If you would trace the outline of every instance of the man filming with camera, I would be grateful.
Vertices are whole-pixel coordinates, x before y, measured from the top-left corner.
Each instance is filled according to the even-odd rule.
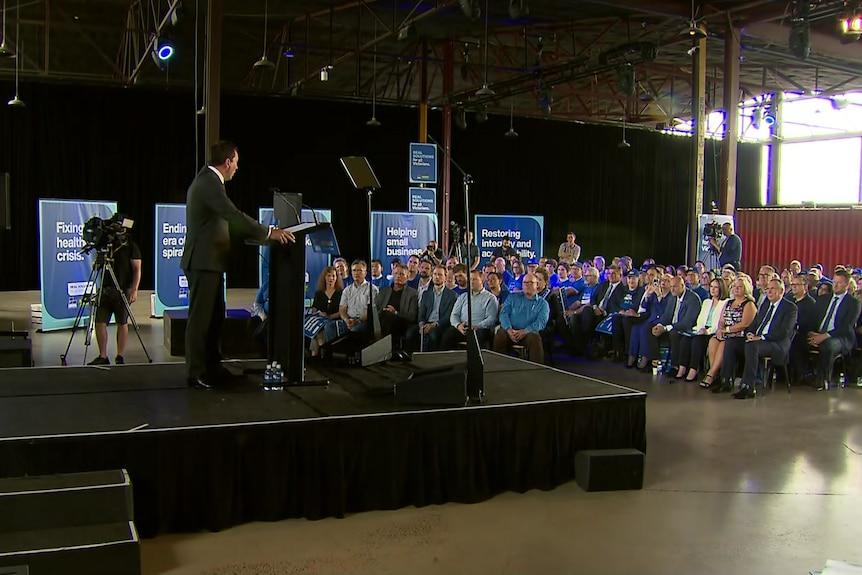
[[[742,242],[740,237],[734,233],[733,223],[729,222],[725,222],[721,227],[724,238],[721,242],[718,238],[712,237],[709,242],[711,247],[719,253],[719,267],[721,268],[730,263],[736,271],[741,270]]]
[[[95,317],[95,331],[99,354],[89,365],[110,365],[107,353],[108,338],[107,325],[113,315],[117,325],[117,353],[114,364],[124,364],[124,353],[128,336],[128,325],[129,315],[120,293],[110,277],[105,277],[102,284],[101,295]],[[136,301],[141,277],[141,253],[138,246],[127,233],[126,227],[119,227],[108,245],[107,257],[115,274],[118,286],[124,293],[130,305]],[[101,273],[107,273],[106,269]]]

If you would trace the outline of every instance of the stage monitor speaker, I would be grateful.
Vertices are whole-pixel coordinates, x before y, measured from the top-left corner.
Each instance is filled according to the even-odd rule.
[[[466,388],[467,374],[467,362],[461,362],[455,364],[436,368],[416,371],[410,375],[408,379],[395,385],[395,398],[397,403],[411,405],[462,406],[467,405],[467,392]]]
[[[0,173],[0,229],[11,230],[11,181],[9,173]]]
[[[643,488],[644,464],[644,455],[641,451],[634,449],[607,449],[605,450],[586,450],[577,452],[575,456],[575,478],[579,486],[586,491],[638,490]]]

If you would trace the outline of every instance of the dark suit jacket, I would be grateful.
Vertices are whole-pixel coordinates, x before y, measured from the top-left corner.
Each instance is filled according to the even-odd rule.
[[[401,295],[399,308],[397,316],[411,323],[417,323],[418,309],[418,291],[406,284]],[[388,286],[381,289],[378,294],[376,300],[376,304],[378,312],[382,312],[385,307],[389,304],[390,299],[393,294],[392,286]]]
[[[620,282],[609,298],[606,311],[609,313],[614,313],[620,311],[623,298],[628,289],[624,282]],[[591,305],[600,305],[611,285],[609,281],[605,280],[594,290],[591,296]]]
[[[854,298],[848,290],[834,312],[834,329],[828,332],[831,337],[841,339],[845,349],[854,349],[856,340],[855,333],[855,325],[862,308],[862,302]],[[813,330],[818,331],[828,312],[829,307],[834,296],[820,298],[817,303],[816,321]]]
[[[666,306],[659,321],[660,324],[666,326],[673,325],[673,330],[677,332],[689,331],[696,324],[702,303],[698,295],[689,289],[686,289],[682,297],[677,323],[672,322],[676,305],[676,298],[671,294],[666,297],[667,301]]]
[[[437,322],[438,326],[449,326],[449,320],[458,296],[451,289],[444,287],[441,296],[438,321]],[[419,306],[417,323],[428,323],[433,308],[434,298],[433,285],[424,292]]]
[[[797,306],[797,322],[798,332],[805,334],[820,326],[815,324],[819,316],[815,300],[807,293],[804,298],[798,301],[791,296],[790,300]]]
[[[181,265],[182,270],[201,270],[223,272],[227,271],[227,258],[230,247],[230,226],[243,236],[250,237],[264,242],[268,233],[268,228],[239,210],[227,196],[223,185],[214,171],[208,167],[204,167],[192,182],[187,192],[186,207],[186,222],[187,229]]]
[[[773,316],[770,324],[768,333],[762,336],[764,340],[774,342],[778,344],[784,354],[788,353],[790,347],[791,341],[797,326],[798,309],[795,303],[782,298]],[[754,334],[763,322],[768,312],[770,305],[770,301],[766,300],[759,309],[755,318],[747,331]]]

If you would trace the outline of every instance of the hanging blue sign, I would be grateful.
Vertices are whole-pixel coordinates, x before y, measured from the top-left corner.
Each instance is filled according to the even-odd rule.
[[[436,188],[431,188],[409,187],[409,212],[414,213],[436,213]]]
[[[410,255],[422,253],[431,240],[437,240],[437,214],[415,214],[399,212],[372,212],[371,225],[372,259],[380,259],[385,270],[389,269],[389,265],[393,259],[398,258],[405,263]]]
[[[94,216],[108,220],[117,210],[117,202],[73,200],[55,200],[39,199],[39,214],[40,274],[42,311],[42,331],[73,327],[84,293],[91,293],[95,290],[89,283],[94,253],[88,255],[81,252],[85,245],[82,235],[84,223]],[[87,321],[86,313],[81,319]]]
[[[520,255],[522,259],[538,258],[542,256],[543,248],[543,234],[544,220],[543,216],[516,215],[475,215],[475,233],[480,253],[480,261],[485,262],[490,258],[494,249],[502,245],[503,236],[508,236],[512,246]]]
[[[437,181],[437,148],[435,144],[410,143],[410,183],[418,183],[435,184]]]

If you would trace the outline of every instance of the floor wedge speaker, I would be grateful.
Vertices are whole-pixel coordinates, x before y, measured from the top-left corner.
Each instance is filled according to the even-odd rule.
[[[397,403],[409,405],[464,406],[467,401],[466,382],[467,362],[460,362],[451,365],[413,372],[407,379],[395,385],[395,398]]]
[[[642,488],[644,472],[644,454],[636,449],[609,449],[605,450],[586,450],[577,452],[575,456],[575,477],[579,486],[586,491],[638,490]]]

